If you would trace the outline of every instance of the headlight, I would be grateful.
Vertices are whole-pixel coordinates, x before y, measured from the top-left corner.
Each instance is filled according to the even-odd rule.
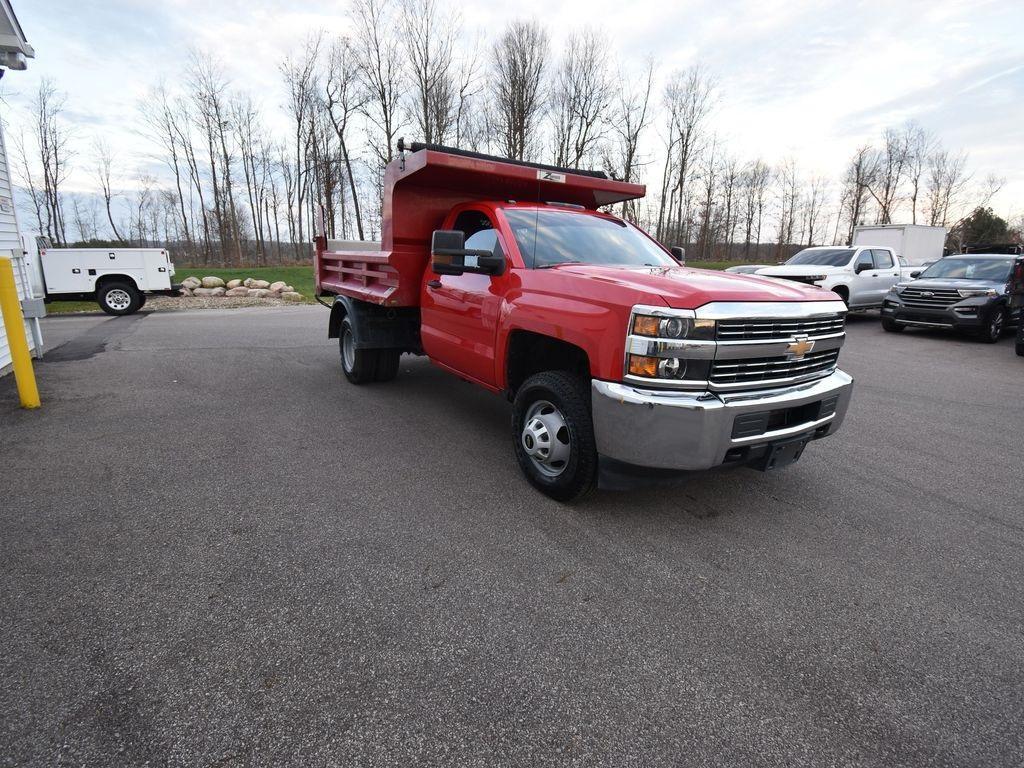
[[[902,293],[907,286],[904,284],[900,283],[893,285],[890,289],[890,291],[898,294]]]
[[[629,354],[628,373],[634,376],[645,378],[667,380],[701,380],[707,378],[710,360],[687,359],[674,357],[661,358],[652,356]]]
[[[677,339],[692,339],[713,340],[715,336],[715,320],[685,318],[681,317],[662,317],[647,315],[635,315],[633,321],[632,334],[654,338]]]
[[[979,297],[994,297],[999,295],[999,292],[994,289],[990,288],[988,289],[958,289],[958,293],[962,298]]]

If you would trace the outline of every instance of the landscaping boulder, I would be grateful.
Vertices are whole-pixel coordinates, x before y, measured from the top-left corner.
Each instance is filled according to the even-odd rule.
[[[249,298],[266,298],[272,296],[272,292],[265,288],[250,288],[246,290]],[[256,281],[265,283],[267,281]]]
[[[267,280],[253,280],[248,283],[247,287],[255,289],[265,289],[269,288],[270,284]]]
[[[285,290],[287,286],[286,282],[282,281],[277,281],[269,284],[269,290],[280,293]]]
[[[242,285],[242,279],[234,279],[227,281],[225,287],[229,290],[235,289]]]
[[[180,290],[180,296],[192,296],[193,294],[191,289],[183,286]]]
[[[288,285],[287,285],[281,289],[282,293],[289,292],[295,292],[295,290],[292,286]]]
[[[199,278],[192,276],[188,276],[181,283],[182,287],[191,291],[197,288],[202,286],[202,282]]]
[[[302,294],[294,291],[285,291],[280,294],[280,296],[282,299],[290,301],[300,301],[304,298]]]
[[[227,289],[224,295],[228,297],[243,297],[248,295],[250,289],[240,285]]]
[[[251,278],[246,278],[242,281],[242,285],[246,287],[251,287],[252,283],[253,283],[254,279],[250,277]]]
[[[206,297],[221,297],[225,295],[226,291],[224,287],[220,286],[218,287],[208,288],[204,287],[195,289],[192,294],[195,296]]]
[[[225,285],[225,281],[219,277],[211,276],[202,277],[202,287],[208,289],[223,288]]]

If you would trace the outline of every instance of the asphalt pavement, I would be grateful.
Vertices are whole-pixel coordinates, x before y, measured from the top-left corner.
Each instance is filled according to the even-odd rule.
[[[598,493],[577,506],[561,506],[530,489],[512,456],[508,403],[410,356],[395,383],[357,388],[344,382],[321,307],[50,318],[43,331],[56,345],[37,367],[44,408],[19,411],[12,376],[0,380],[0,766],[897,766],[1011,766],[1024,764],[1024,370],[1008,336],[996,346],[932,332],[882,333],[876,316],[852,319],[840,365],[856,377],[854,400],[839,434],[811,445],[799,463],[772,475],[745,469],[699,475],[673,486]]]

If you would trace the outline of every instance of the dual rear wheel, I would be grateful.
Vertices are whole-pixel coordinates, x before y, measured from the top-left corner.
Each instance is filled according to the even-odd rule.
[[[341,362],[344,375],[352,384],[363,384],[375,382],[385,382],[393,380],[398,373],[401,351],[396,349],[370,349],[357,347],[352,323],[350,317],[344,317],[339,338]]]

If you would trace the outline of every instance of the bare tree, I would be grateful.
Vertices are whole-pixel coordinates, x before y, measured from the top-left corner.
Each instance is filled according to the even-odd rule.
[[[581,32],[569,34],[559,67],[555,74],[552,95],[552,119],[555,165],[578,168],[584,159],[592,153],[594,146],[602,137],[602,130],[614,91],[606,63],[608,43],[600,34],[591,29],[585,29]]]
[[[611,119],[612,140],[604,155],[604,164],[614,178],[631,183],[637,182],[644,162],[640,155],[640,141],[643,133],[650,123],[649,105],[653,82],[654,68],[652,61],[648,61],[643,79],[635,87],[624,74],[620,73],[618,79],[619,84]],[[622,215],[633,222],[637,221],[637,200],[623,202]]]
[[[872,162],[873,172],[867,179],[866,187],[878,206],[877,223],[886,224],[891,223],[894,210],[899,202],[899,194],[907,169],[909,151],[907,143],[908,137],[906,133],[893,128],[887,128],[883,133],[883,148],[874,153],[874,158]]]
[[[306,215],[305,206],[308,182],[305,161],[311,133],[310,122],[318,100],[316,74],[322,41],[322,32],[308,37],[299,58],[288,57],[282,66],[288,96],[287,107],[292,120],[293,158],[295,165],[291,175],[291,193],[288,197],[289,207],[294,203],[294,213],[289,212],[289,220],[294,226],[292,241],[296,258],[300,257],[304,250],[304,222]]]
[[[62,202],[62,188],[69,172],[71,131],[64,123],[63,116],[67,97],[57,89],[54,81],[49,78],[43,78],[31,101],[31,125],[35,140],[42,176],[42,196],[45,234],[58,243],[66,243],[66,230]]]
[[[347,38],[340,38],[332,44],[328,58],[328,70],[326,78],[324,104],[336,134],[345,170],[345,174],[349,187],[359,240],[364,239],[364,234],[358,194],[348,140],[351,121],[356,112],[363,108],[367,99],[366,92],[359,89],[359,72],[350,42]]]
[[[821,225],[821,219],[827,197],[828,181],[823,177],[817,176],[812,178],[804,195],[802,206],[804,217],[804,231],[806,235],[806,242],[809,247],[815,245],[823,229]]]
[[[870,146],[863,146],[857,149],[849,162],[843,178],[843,199],[849,223],[848,242],[852,240],[853,228],[864,222],[869,194],[869,188],[873,181],[875,172],[874,153]]]
[[[966,170],[967,155],[963,153],[951,154],[943,149],[935,152],[929,157],[926,181],[926,203],[930,226],[947,226],[960,196],[967,187],[971,177]]]
[[[161,82],[152,91],[141,107],[142,115],[150,130],[151,136],[163,151],[162,159],[173,174],[176,194],[176,207],[180,217],[180,226],[185,240],[186,248],[191,249],[192,243],[192,235],[190,223],[190,213],[183,183],[182,150],[180,143],[181,128],[178,123],[182,116],[173,105],[165,84]],[[116,232],[110,212],[109,181],[109,163],[105,163],[104,159],[109,157],[109,150],[105,145],[102,152],[98,145],[96,149],[98,164],[97,173],[102,176],[106,170],[106,186],[101,182],[106,204],[108,219],[117,239],[121,239]]]
[[[532,158],[537,143],[536,130],[543,111],[544,85],[549,47],[548,35],[536,21],[515,21],[510,23],[492,50],[492,71],[490,87],[493,104],[492,118],[496,143],[500,152],[509,158],[521,160]]]
[[[456,94],[454,49],[460,26],[458,18],[442,11],[438,0],[401,0],[401,24],[408,66],[414,87],[411,105],[412,119],[425,143],[444,144],[452,132],[456,117]]]
[[[909,190],[909,198],[911,205],[911,220],[913,224],[917,223],[920,196],[929,156],[936,151],[936,139],[919,125],[910,121],[904,128],[905,144],[907,152],[906,173]]]
[[[396,24],[394,10],[390,0],[354,0],[351,13],[355,32],[353,48],[366,98],[362,111],[374,129],[375,136],[371,141],[371,148],[382,166],[392,159],[395,139],[400,129],[399,111],[401,91],[401,59],[399,42],[395,32]]]
[[[663,174],[657,234],[662,241],[674,238],[681,241],[686,239],[686,221],[690,216],[683,216],[687,198],[686,189],[692,170],[692,161],[702,142],[705,124],[713,106],[715,97],[715,83],[701,67],[696,66],[676,72],[670,77],[664,92],[664,105],[668,114],[665,169]]]
[[[110,146],[106,140],[98,137],[94,142],[94,151],[96,160],[95,173],[99,183],[104,202],[107,219],[114,239],[123,243],[124,239],[118,230],[113,217],[112,208],[113,193],[112,182],[114,159]]]
[[[44,217],[45,201],[43,191],[39,188],[36,174],[33,173],[29,150],[26,145],[24,133],[17,133],[14,137],[15,156],[17,160],[17,172],[21,186],[28,192],[29,198],[37,224],[37,231],[41,234],[45,232]]]

